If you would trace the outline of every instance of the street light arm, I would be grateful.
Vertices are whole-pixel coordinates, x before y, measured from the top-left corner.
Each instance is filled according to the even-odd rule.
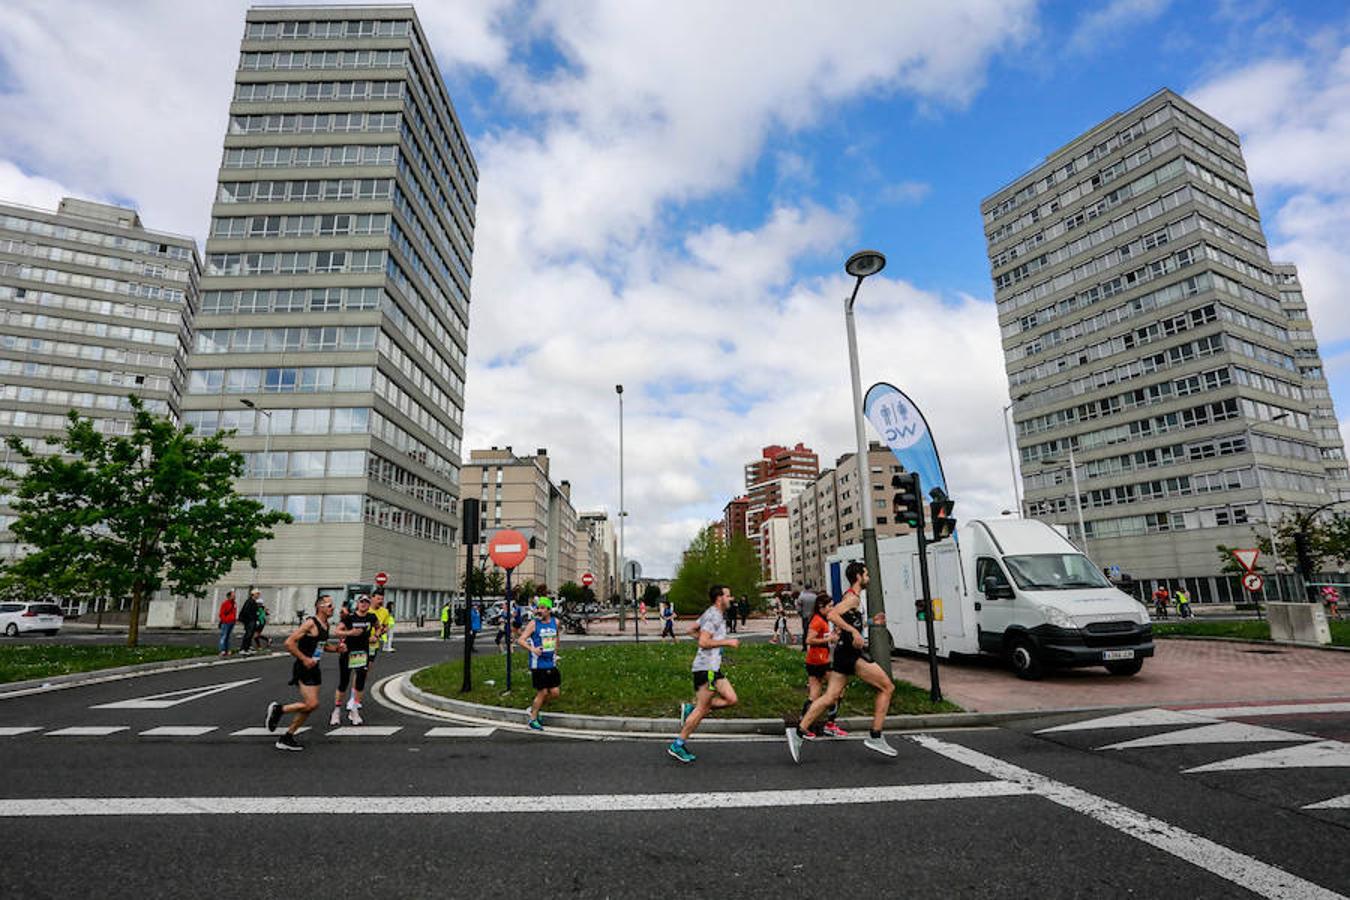
[[[846,312],[851,314],[864,276],[857,276],[853,290],[850,296],[846,302]]]

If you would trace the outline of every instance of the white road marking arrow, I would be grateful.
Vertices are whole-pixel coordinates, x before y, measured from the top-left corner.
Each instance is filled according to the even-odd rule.
[[[1186,770],[1187,773],[1268,769],[1350,767],[1350,744],[1334,740],[1329,740],[1292,747],[1262,752],[1221,761]]]
[[[91,709],[165,709],[256,682],[257,678],[248,679],[185,689],[92,706]]]
[[[1168,725],[1194,725],[1218,722],[1217,719],[1191,713],[1160,708],[1153,708],[1101,717],[1038,730],[1037,734],[1087,730]]]
[[[1318,739],[1303,734],[1236,722],[1221,723],[1149,736],[1102,747],[1097,749],[1111,750],[1184,745],[1262,742],[1312,742]]]
[[[1350,794],[1341,796],[1317,803],[1307,805],[1302,808],[1306,809],[1326,809],[1339,808],[1350,809]]]

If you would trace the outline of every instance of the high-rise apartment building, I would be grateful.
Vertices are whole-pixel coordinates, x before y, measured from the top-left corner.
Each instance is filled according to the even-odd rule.
[[[799,442],[793,447],[771,445],[762,448],[760,457],[744,465],[744,474],[747,504],[746,511],[745,532],[751,541],[760,562],[765,562],[761,539],[761,524],[769,511],[784,505],[807,488],[819,474],[819,457],[813,450]]]
[[[578,548],[581,543],[583,530],[591,536],[590,559],[590,571],[595,580],[592,590],[603,602],[618,592],[617,581],[618,574],[617,565],[618,554],[616,534],[606,512],[600,511],[586,511],[578,514]],[[578,577],[585,572],[579,570]]]
[[[743,496],[734,498],[727,503],[723,512],[724,532],[725,540],[729,543],[735,536],[748,537],[748,530],[747,517],[749,506],[749,499]]]
[[[824,470],[806,489],[786,504],[788,523],[791,581],[799,583],[809,583],[820,589],[826,584],[826,560],[840,546],[859,542],[862,538],[861,508],[858,495],[856,453],[850,452],[838,458],[833,469]],[[868,459],[877,537],[882,538],[910,533],[908,526],[893,521],[891,477],[903,471],[892,452],[882,444],[874,441],[869,444]]]
[[[1064,525],[1100,567],[1115,566],[1143,581],[1184,579],[1195,600],[1237,599],[1236,579],[1221,577],[1216,545],[1248,546],[1272,519],[1320,505],[1350,487],[1344,452],[1307,312],[1293,267],[1271,261],[1236,132],[1166,89],[1076,139],[982,203],[1028,514]],[[1079,497],[1074,497],[1069,459],[1077,466]],[[1267,597],[1280,596],[1288,587],[1267,587]],[[1077,525],[1080,503],[1086,534]]]
[[[183,415],[202,432],[236,429],[234,444],[248,459],[240,489],[295,517],[259,550],[257,569],[237,566],[219,588],[258,584],[277,618],[311,606],[318,592],[369,582],[378,570],[389,573],[388,597],[400,617],[436,610],[456,584],[455,542],[477,170],[430,47],[412,6],[253,7],[247,14],[207,246],[201,310]]]
[[[514,571],[513,578],[517,584],[529,580],[555,590],[567,581],[577,581],[580,574],[576,569],[578,517],[572,503],[570,482],[564,480],[555,485],[550,476],[550,461],[546,448],[539,448],[532,457],[518,457],[509,447],[472,450],[463,471],[463,490],[470,493],[477,491],[480,501],[482,533],[508,528],[522,531],[532,541],[528,558]],[[485,541],[479,548],[479,564],[492,568]]]
[[[97,429],[106,434],[127,434],[131,418],[129,395],[138,396],[149,411],[178,419],[187,363],[187,349],[196,308],[200,263],[194,239],[146,230],[135,210],[66,197],[54,212],[0,203],[0,438],[16,434],[33,450],[48,451],[44,437],[64,432],[70,409],[92,419]],[[21,552],[7,530],[12,520],[6,513],[0,538],[0,558],[9,559]],[[4,466],[23,471],[6,446]]]

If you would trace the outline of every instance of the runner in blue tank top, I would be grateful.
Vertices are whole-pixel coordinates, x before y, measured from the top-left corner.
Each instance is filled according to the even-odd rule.
[[[528,657],[533,686],[536,692],[529,711],[528,724],[531,729],[540,731],[544,728],[539,717],[541,708],[546,701],[557,698],[560,694],[561,675],[557,665],[557,648],[560,631],[557,620],[553,615],[553,600],[547,597],[540,597],[537,603],[537,616],[526,623],[519,635],[517,643],[531,655]]]

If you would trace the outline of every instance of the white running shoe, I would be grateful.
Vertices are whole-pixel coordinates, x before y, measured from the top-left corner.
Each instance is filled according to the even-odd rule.
[[[341,708],[335,706],[332,711],[329,722],[330,726],[337,727],[341,725]]]
[[[359,726],[363,724],[363,720],[358,709],[353,709],[350,713],[349,717],[350,725]]]
[[[864,740],[863,745],[868,749],[888,757],[897,757],[898,751],[886,741],[884,736],[876,737],[869,737]]]
[[[800,735],[796,726],[789,726],[785,731],[789,751],[794,763],[799,763],[800,759],[800,751],[802,740]]]

